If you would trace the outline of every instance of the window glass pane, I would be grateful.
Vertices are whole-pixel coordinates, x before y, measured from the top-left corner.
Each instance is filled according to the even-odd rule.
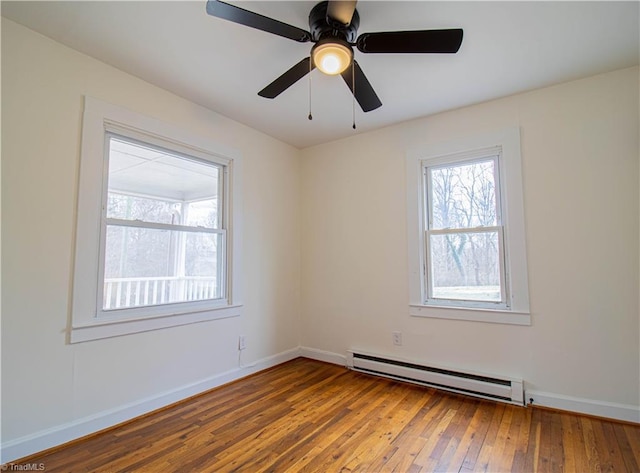
[[[185,260],[184,271],[187,276],[192,277],[196,277],[211,278],[215,276],[221,258],[223,254],[222,241],[222,235],[218,234],[200,233],[185,233]]]
[[[148,222],[171,224],[180,224],[181,216],[181,204],[173,202],[121,194],[113,192],[109,192],[108,197],[107,214],[107,218],[134,220],[140,220]]]
[[[501,302],[499,241],[497,232],[480,232],[478,233],[463,233],[431,235],[429,242],[431,269],[432,293],[431,297],[435,299],[444,299]]]
[[[175,246],[175,236],[169,231],[130,227],[113,226],[107,225],[105,253],[105,279],[119,278],[164,277],[170,274],[172,264],[170,247]]]
[[[209,228],[219,228],[218,219],[219,214],[218,212],[217,199],[210,199],[191,203],[190,203],[185,206],[185,219],[184,224],[190,226],[197,226]]]
[[[221,217],[218,209],[221,166],[196,159],[169,153],[164,150],[132,141],[116,136],[109,136],[108,206],[107,217],[112,218],[139,220],[148,222],[200,226],[211,228],[220,228]]]
[[[485,161],[454,165],[429,169],[430,189],[431,193],[432,229],[455,228],[471,228],[483,226],[494,226],[498,223],[494,175],[494,160]]]
[[[103,310],[190,301],[216,299],[222,298],[223,286],[221,279],[223,256],[223,235],[215,233],[184,232],[108,225],[107,230],[105,252],[105,272]]]
[[[210,228],[218,228],[217,199],[210,199],[198,202],[184,203],[173,202],[121,194],[114,192],[108,192],[107,218],[134,220],[139,220],[147,222]]]

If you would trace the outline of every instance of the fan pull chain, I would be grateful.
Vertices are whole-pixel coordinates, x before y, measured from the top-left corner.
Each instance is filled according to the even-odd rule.
[[[352,72],[352,115],[353,123],[352,127],[355,131],[356,128],[355,115],[355,100],[356,102],[355,95],[355,65],[352,61],[352,68],[351,66]]]
[[[313,59],[311,58],[310,57],[309,66],[309,82],[308,80],[309,88],[309,112],[308,119],[311,120],[313,119],[311,110],[312,106],[311,96],[312,82],[311,73],[313,69],[313,67],[312,63]]]

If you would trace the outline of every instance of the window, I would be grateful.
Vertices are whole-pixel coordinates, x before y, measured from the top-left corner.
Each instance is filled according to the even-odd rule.
[[[235,152],[221,149],[213,143],[156,121],[86,97],[83,129],[71,337],[72,343],[236,315],[240,314],[238,266],[240,255],[239,220],[239,158]]]
[[[469,306],[503,308],[508,306],[506,294],[502,219],[498,200],[500,184],[498,169],[499,149],[480,151],[471,160],[454,157],[445,160],[445,164],[432,165],[424,164],[424,206],[427,211],[425,228],[427,301],[444,304],[463,304]]]
[[[447,143],[409,153],[407,162],[408,185],[411,315],[518,324],[530,324],[529,313],[519,148],[519,134],[516,129],[504,132],[472,138],[458,143]]]
[[[107,195],[103,228],[104,255],[102,311],[122,310],[130,307],[150,306],[200,300],[221,300],[225,293],[225,260],[224,183],[224,166],[192,157],[174,153],[112,133],[107,133],[108,167]]]

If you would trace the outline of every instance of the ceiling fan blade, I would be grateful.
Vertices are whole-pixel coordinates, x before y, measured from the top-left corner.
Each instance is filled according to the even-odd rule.
[[[334,21],[346,26],[350,24],[356,7],[357,0],[329,0],[327,8],[327,17]]]
[[[213,16],[280,36],[300,42],[308,42],[311,38],[310,33],[306,31],[271,18],[216,0],[208,0],[206,7],[207,13]]]
[[[364,53],[456,53],[459,49],[462,43],[463,33],[463,29],[445,29],[441,30],[431,30],[411,31],[389,32],[365,33],[358,37],[357,42],[357,49]]]
[[[316,66],[311,63],[310,57],[308,57],[303,59],[259,92],[258,95],[267,98],[273,99],[279,95],[292,85],[311,71]]]
[[[353,60],[352,65],[349,67],[341,74],[345,82],[351,91],[353,91],[355,98],[358,102],[364,112],[368,112],[378,108],[383,105],[356,60]],[[354,85],[354,77],[355,79],[355,88]]]

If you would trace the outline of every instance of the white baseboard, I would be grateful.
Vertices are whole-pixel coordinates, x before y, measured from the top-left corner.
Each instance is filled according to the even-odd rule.
[[[169,405],[260,371],[294,359],[300,356],[300,348],[295,348],[213,376],[203,380],[163,393],[76,420],[3,443],[0,452],[0,464],[4,464],[71,441],[108,428]]]
[[[347,366],[347,360],[346,356],[322,350],[306,347],[300,347],[300,356],[315,360],[320,361],[326,362],[342,366]]]
[[[537,405],[550,408],[600,417],[610,419],[636,423],[640,423],[640,406],[627,405],[589,399],[566,396],[547,392],[528,390],[525,393],[525,403],[528,404],[530,397],[534,399],[533,405]],[[300,347],[300,356],[342,366],[353,367],[352,354],[348,352],[347,356],[308,347]]]
[[[621,404],[567,396],[551,393],[531,390],[527,390],[525,394],[526,403],[530,404],[530,398],[534,398],[532,405],[585,414],[600,417],[636,423],[640,423],[640,406]]]
[[[97,432],[195,395],[302,356],[308,358],[347,367],[347,356],[308,347],[297,347],[211,377],[164,393],[76,420],[71,422],[3,443],[0,452],[0,464],[7,463]],[[524,396],[528,403],[530,397],[534,399],[534,405],[630,422],[640,423],[640,407],[572,397],[546,392],[527,390]]]

